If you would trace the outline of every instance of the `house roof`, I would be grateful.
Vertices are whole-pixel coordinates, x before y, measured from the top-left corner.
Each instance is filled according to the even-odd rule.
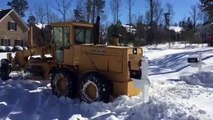
[[[7,16],[12,13],[16,14],[15,15],[18,19],[19,20],[20,20],[23,26],[27,29],[28,29],[28,27],[26,23],[24,21],[20,16],[21,15],[17,15],[19,14],[13,9],[7,9],[5,10],[1,10],[0,13],[0,22]]]
[[[0,20],[4,18],[12,9],[8,9],[4,10],[1,10],[0,13]]]

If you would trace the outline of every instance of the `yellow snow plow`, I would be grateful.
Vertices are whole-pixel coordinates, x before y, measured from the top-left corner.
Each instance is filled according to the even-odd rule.
[[[29,50],[25,50],[16,52],[15,57],[8,56],[8,59],[3,59],[1,62],[1,78],[5,80],[9,79],[9,75],[10,71],[23,69],[27,69],[31,72],[34,73],[34,77],[31,78],[34,79],[38,76],[42,76],[42,79],[50,79],[53,94],[60,96],[67,96],[71,98],[79,97],[82,100],[87,102],[100,101],[108,102],[111,98],[116,97],[122,95],[126,95],[130,96],[137,95],[141,90],[135,87],[132,78],[139,79],[141,78],[141,61],[143,53],[142,48],[138,48],[125,46],[118,46],[118,44],[106,45],[99,44],[99,22],[98,18],[96,24],[69,22],[51,23],[52,28],[53,44],[48,45],[41,48],[35,47],[30,47]],[[118,39],[117,37],[113,38],[117,41]]]

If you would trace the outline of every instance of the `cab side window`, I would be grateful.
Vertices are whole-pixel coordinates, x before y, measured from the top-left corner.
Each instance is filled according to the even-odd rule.
[[[79,27],[75,27],[75,37],[74,38],[75,44],[79,44],[92,43],[92,28]]]

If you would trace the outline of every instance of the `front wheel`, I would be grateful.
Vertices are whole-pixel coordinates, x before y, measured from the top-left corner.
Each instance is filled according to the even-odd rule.
[[[51,78],[51,85],[53,94],[58,96],[58,97],[62,96],[66,96],[67,97],[72,98],[76,97],[77,89],[77,77],[71,72],[67,70],[63,69],[59,70],[58,70],[54,72]]]
[[[104,77],[99,74],[95,72],[92,72],[84,74],[81,80],[80,85],[80,96],[81,100],[82,100],[89,103],[97,101],[109,102],[109,100],[112,88],[109,81],[107,81]]]

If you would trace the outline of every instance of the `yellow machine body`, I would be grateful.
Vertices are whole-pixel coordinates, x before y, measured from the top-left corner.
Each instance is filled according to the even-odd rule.
[[[93,24],[80,23],[64,22],[59,23],[52,23],[52,31],[54,43],[47,46],[40,48],[36,47],[32,47],[28,50],[18,51],[12,61],[12,68],[19,68],[36,67],[40,69],[44,78],[48,78],[50,72],[54,69],[66,69],[70,71],[76,75],[78,83],[80,82],[81,78],[85,73],[92,72],[96,72],[102,75],[107,80],[112,84],[112,91],[111,96],[116,97],[120,95],[126,95],[131,96],[136,95],[142,91],[135,87],[131,78],[134,77],[140,78],[141,74],[141,61],[143,53],[142,48],[137,48],[125,46],[120,46],[93,44],[94,35]],[[87,94],[95,94],[96,89],[91,87]],[[38,58],[33,58],[33,56],[41,56]],[[46,55],[52,56],[47,59]]]
[[[109,80],[113,83],[113,96],[126,95],[137,95],[140,91],[141,90],[135,88],[133,84],[133,82],[130,77],[130,67],[131,65],[131,70],[140,70],[140,63],[139,63],[142,57],[142,50],[141,48],[135,48],[136,50],[137,49],[137,54],[133,54],[133,52],[134,48],[127,47],[115,46],[109,46],[95,45],[97,46],[91,45],[82,45],[81,50],[79,62],[79,73],[83,73],[91,71],[97,71],[101,73],[103,75]]]

